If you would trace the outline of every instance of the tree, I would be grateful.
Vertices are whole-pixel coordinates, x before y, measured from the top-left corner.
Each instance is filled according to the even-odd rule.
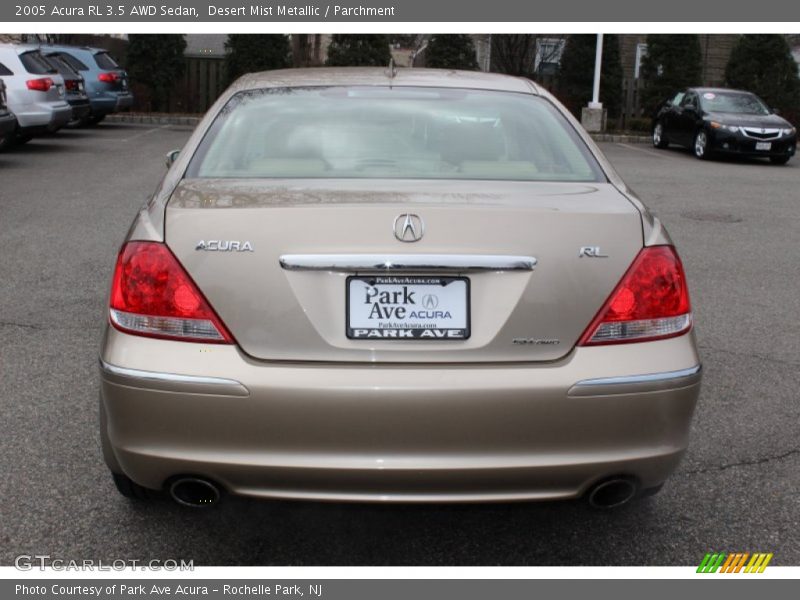
[[[646,114],[655,110],[659,103],[665,100],[684,87],[701,85],[702,59],[700,43],[698,35],[674,34],[652,34],[647,36],[647,53],[642,62],[641,71],[644,81],[642,104]]]
[[[518,76],[533,76],[536,51],[536,40],[538,36],[529,34],[497,34],[492,36],[491,43],[491,51],[492,71]]]
[[[800,107],[800,79],[798,75],[797,64],[792,57],[790,48],[784,36],[776,34],[748,34],[742,36],[734,47],[725,71],[726,84],[730,87],[748,90],[760,96],[772,107],[776,107],[787,113],[797,112]]]
[[[176,82],[184,73],[185,66],[184,51],[187,45],[182,34],[130,34],[127,55],[127,70],[132,81],[144,86],[148,89],[150,100],[148,104],[149,110],[162,111],[168,110],[170,93]]]
[[[287,68],[290,64],[290,48],[288,36],[280,34],[230,34],[225,44],[227,53],[225,59],[226,80],[229,84],[242,75],[248,73],[274,69]]]
[[[475,48],[471,36],[464,34],[438,34],[432,38],[425,52],[425,66],[433,68],[473,70],[478,70]]]
[[[357,35],[353,34],[334,34],[328,49],[328,56],[326,64],[330,66],[388,66],[391,59],[391,55],[389,47],[389,39],[388,35],[374,34]]]
[[[560,99],[576,116],[580,116],[580,111],[592,99],[596,45],[596,35],[573,34],[567,39],[561,59],[557,87]],[[618,117],[622,102],[622,85],[623,73],[620,56],[618,35],[604,35],[600,87],[600,100],[611,118]]]

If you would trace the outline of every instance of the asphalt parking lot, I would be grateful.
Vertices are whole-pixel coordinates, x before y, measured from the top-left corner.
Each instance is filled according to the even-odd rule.
[[[705,378],[689,451],[679,470],[659,495],[616,511],[598,512],[580,503],[435,506],[345,505],[229,499],[211,510],[186,510],[165,499],[146,504],[132,503],[117,494],[100,455],[97,425],[97,356],[108,283],[117,249],[136,210],[148,197],[163,172],[165,152],[183,145],[190,128],[106,123],[93,130],[67,130],[0,155],[0,471],[0,564],[9,565],[19,554],[45,554],[64,559],[185,559],[204,565],[696,565],[707,551],[774,552],[773,565],[800,565],[800,318],[800,245],[800,160],[781,168],[753,161],[700,162],[681,150],[659,151],[644,145],[604,144],[603,148],[620,173],[667,224],[685,263],[692,293]]]

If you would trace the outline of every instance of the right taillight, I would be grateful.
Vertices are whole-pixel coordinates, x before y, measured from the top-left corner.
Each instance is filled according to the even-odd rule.
[[[581,337],[577,345],[582,346],[646,341],[679,336],[692,328],[692,315],[685,274],[680,259],[672,246],[655,246],[642,249],[610,296]]]
[[[196,285],[170,250],[163,243],[135,241],[126,243],[119,254],[112,282],[110,302],[110,322],[118,329],[124,332],[144,336],[198,342],[228,344],[234,343],[233,338]]]

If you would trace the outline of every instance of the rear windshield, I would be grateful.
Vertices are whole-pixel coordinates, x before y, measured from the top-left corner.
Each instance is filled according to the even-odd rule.
[[[72,68],[57,56],[50,55],[44,57],[47,62],[63,76],[68,79],[75,78],[77,74],[75,72]]]
[[[709,112],[719,112],[745,114],[766,115],[770,114],[769,108],[756,96],[750,93],[734,92],[705,92],[700,95],[702,108]]]
[[[94,58],[99,68],[105,70],[109,70],[118,69],[119,65],[115,61],[107,52],[101,52],[94,55]]]
[[[313,88],[275,88],[238,93],[222,109],[202,141],[188,168],[187,177],[216,178],[393,178],[576,181],[604,181],[601,170],[572,127],[550,102],[529,94],[453,89],[396,87],[317,87]]]
[[[55,67],[48,62],[45,57],[41,55],[38,51],[31,51],[23,53],[18,57],[28,73],[35,74],[53,74],[57,73]]]
[[[71,55],[66,53],[53,53],[53,56],[57,56],[65,62],[71,67],[77,71],[85,71],[89,70],[87,66],[82,62],[78,59]]]

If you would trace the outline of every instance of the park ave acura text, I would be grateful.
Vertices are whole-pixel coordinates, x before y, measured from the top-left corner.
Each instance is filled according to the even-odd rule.
[[[580,126],[552,96],[528,80],[493,74],[389,67],[274,71],[242,77],[220,97],[180,152],[169,153],[169,170],[148,204],[138,214],[117,257],[101,354],[101,431],[104,456],[120,492],[138,499],[162,489],[191,507],[214,504],[223,494],[315,500],[429,502],[540,500],[585,497],[595,506],[613,507],[658,490],[683,456],[702,377],[684,269],[666,230],[625,185]]]

